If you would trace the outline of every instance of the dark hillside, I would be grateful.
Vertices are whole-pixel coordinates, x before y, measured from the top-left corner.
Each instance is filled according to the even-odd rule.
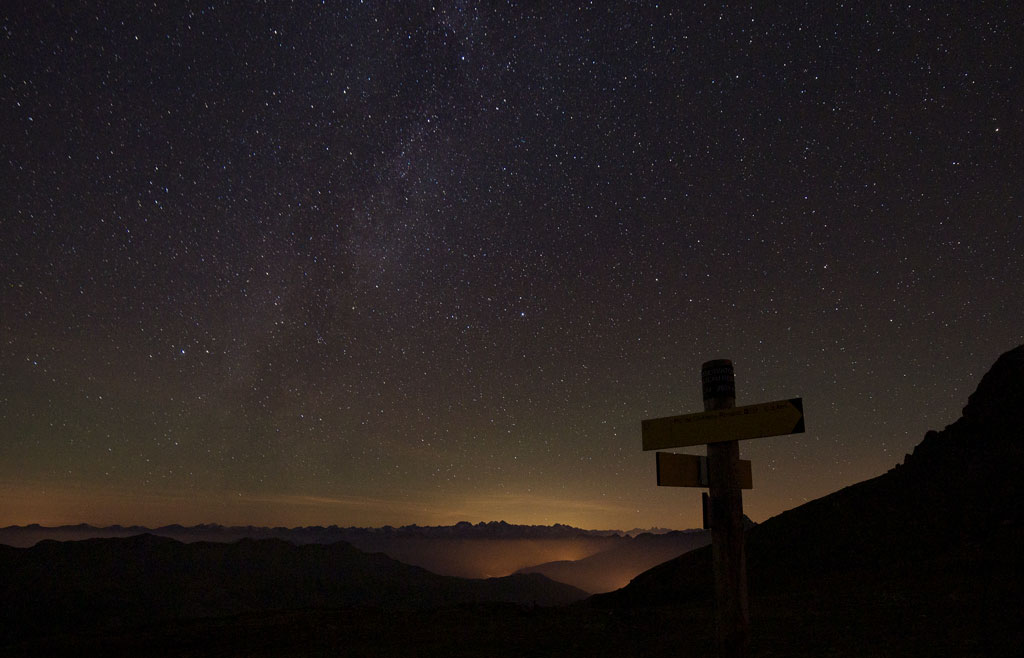
[[[29,549],[6,548],[0,556],[0,643],[20,638],[81,629],[116,630],[164,620],[215,617],[276,610],[365,606],[389,609],[419,609],[484,601],[547,605],[558,605],[581,599],[585,593],[535,574],[480,580],[467,580],[441,576],[393,560],[381,554],[366,554],[346,544],[296,546],[280,540],[242,540],[232,544],[198,542],[190,545],[148,534],[124,539],[97,539],[78,542],[44,541]]]

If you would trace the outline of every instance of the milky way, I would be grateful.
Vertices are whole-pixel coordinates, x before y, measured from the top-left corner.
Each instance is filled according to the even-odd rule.
[[[747,6],[680,8],[674,3],[442,3],[175,2],[137,8],[18,2],[3,11],[0,110],[6,155],[0,162],[0,423],[0,523],[219,523],[369,525],[494,520],[619,528],[700,525],[699,492],[655,487],[654,455],[640,451],[641,419],[700,410],[700,364],[715,357],[734,360],[739,405],[803,395],[807,434],[744,442],[742,454],[753,461],[755,489],[744,494],[746,511],[757,520],[891,468],[931,429],[953,422],[979,378],[1000,353],[1024,341],[1024,161],[1020,17],[1000,2],[928,7]]]

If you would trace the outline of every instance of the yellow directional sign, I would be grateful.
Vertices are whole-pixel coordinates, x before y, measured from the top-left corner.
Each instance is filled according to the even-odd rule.
[[[707,464],[707,457],[687,454],[660,452],[656,452],[657,476],[657,486],[695,487],[709,487],[709,480]],[[737,460],[736,465],[736,477],[741,489],[752,489],[752,469],[750,460]]]
[[[656,450],[798,433],[804,432],[804,423],[802,398],[791,399],[685,415],[646,420],[642,420],[642,434],[643,450]]]

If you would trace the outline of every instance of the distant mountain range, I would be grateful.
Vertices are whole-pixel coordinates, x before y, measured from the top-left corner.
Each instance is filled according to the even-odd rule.
[[[464,522],[449,526],[411,526],[374,528],[310,527],[291,528],[231,527],[210,524],[188,527],[173,525],[156,528],[113,526],[99,528],[85,524],[50,528],[37,525],[0,527],[0,543],[16,547],[30,547],[43,540],[78,541],[86,539],[124,537],[147,534],[171,538],[181,542],[233,542],[242,539],[278,539],[297,545],[347,543],[365,552],[380,552],[404,563],[424,568],[438,574],[466,578],[482,578],[504,576],[519,571],[561,575],[566,581],[591,593],[605,591],[622,586],[632,577],[652,566],[706,542],[703,531],[667,531],[660,529],[636,535],[604,530],[584,530],[565,525],[541,526],[515,525],[500,521],[474,524]],[[607,553],[605,558],[573,566],[566,565]]]
[[[169,525],[152,528],[138,525],[128,526],[115,525],[100,527],[84,524],[55,526],[49,527],[36,524],[0,527],[0,544],[25,548],[45,539],[68,541],[106,537],[127,537],[146,533],[173,538],[183,542],[200,541],[232,542],[243,538],[256,539],[275,538],[298,544],[320,543],[326,544],[344,541],[355,544],[371,543],[394,538],[467,539],[575,539],[581,537],[620,537],[644,534],[664,534],[677,531],[663,528],[621,530],[586,530],[562,524],[545,526],[510,524],[504,521],[476,523],[462,522],[448,526],[428,526],[410,525],[397,527],[387,526],[374,528],[327,526],[309,526],[292,528],[255,526],[225,526],[217,524],[202,524],[194,526]]]
[[[481,580],[470,580],[441,576],[396,561],[381,554],[367,554],[346,543],[296,545],[277,539],[243,539],[233,543],[196,542],[188,545],[172,539],[146,534],[126,538],[92,539],[75,542],[43,541],[30,548],[0,547],[0,635],[0,644],[27,636],[86,629],[108,632],[163,620],[229,616],[256,611],[315,608],[370,607],[400,609],[421,609],[480,602],[504,602],[534,605],[561,605],[584,598],[587,593],[536,574]]]

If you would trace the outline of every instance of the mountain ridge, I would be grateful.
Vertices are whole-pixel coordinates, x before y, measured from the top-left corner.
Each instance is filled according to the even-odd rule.
[[[584,530],[561,524],[550,526],[522,526],[500,521],[474,524],[464,522],[450,526],[410,526],[371,528],[347,528],[315,526],[296,528],[278,528],[205,524],[189,527],[171,525],[153,529],[137,526],[111,526],[99,528],[84,524],[51,528],[35,525],[0,528],[0,544],[25,548],[45,539],[76,540],[104,537],[125,537],[145,533],[168,537],[187,543],[206,541],[228,543],[244,538],[257,539],[280,539],[296,545],[327,544],[344,541],[365,552],[385,554],[401,562],[424,568],[437,574],[465,578],[480,578],[506,576],[529,567],[559,560],[574,561],[613,549],[623,549],[640,542],[648,542],[641,537],[654,537],[657,544],[675,543],[673,533],[630,535],[600,530]],[[631,559],[632,565],[617,569],[632,576],[662,560]],[[666,559],[696,544],[683,542],[686,546],[671,554],[659,553],[659,557]],[[598,592],[603,585],[595,585],[591,577],[584,589]],[[624,584],[628,579],[619,577],[617,585]],[[703,531],[674,531],[699,534]]]
[[[272,610],[359,607],[394,609],[425,609],[468,603],[496,602],[535,605],[562,605],[585,598],[585,592],[535,574],[471,580],[437,575],[419,567],[404,564],[379,553],[365,553],[346,543],[295,545],[280,539],[243,539],[233,543],[199,542],[188,544],[148,533],[125,538],[98,538],[74,542],[42,541],[30,548],[5,548],[0,554],[0,628],[6,635],[0,643],[31,635],[82,629],[114,630],[162,620],[219,617]]]
[[[75,540],[102,537],[123,537],[146,533],[173,538],[186,543],[190,541],[236,541],[242,538],[280,538],[296,544],[348,541],[362,537],[403,537],[485,539],[489,538],[560,539],[583,537],[634,537],[641,534],[665,534],[671,532],[688,532],[693,530],[671,530],[663,528],[640,529],[636,528],[628,531],[584,529],[563,524],[541,525],[510,524],[504,521],[479,522],[475,524],[463,521],[449,526],[424,526],[413,524],[395,527],[388,525],[377,527],[339,526],[335,525],[321,526],[274,527],[270,526],[235,526],[207,523],[186,526],[174,524],[153,527],[137,525],[122,525],[96,526],[86,523],[45,526],[38,524],[0,526],[0,544],[25,548],[44,539]]]

